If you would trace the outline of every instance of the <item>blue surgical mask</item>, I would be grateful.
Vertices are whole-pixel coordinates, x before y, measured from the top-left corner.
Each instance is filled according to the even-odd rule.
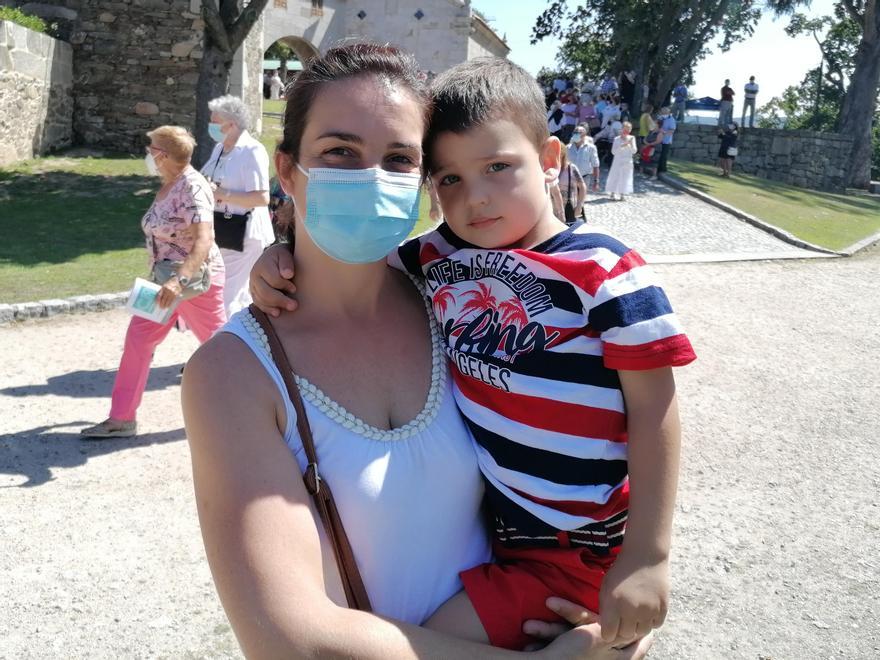
[[[211,122],[208,126],[208,132],[210,137],[216,142],[221,142],[225,140],[225,135],[221,129],[221,124]]]
[[[421,177],[418,173],[395,173],[376,168],[353,170],[329,168],[312,168],[307,172],[297,163],[298,168],[309,178],[306,190],[307,206],[303,224],[314,243],[327,255],[339,261],[355,264],[370,263],[382,260],[410,234],[418,218]]]

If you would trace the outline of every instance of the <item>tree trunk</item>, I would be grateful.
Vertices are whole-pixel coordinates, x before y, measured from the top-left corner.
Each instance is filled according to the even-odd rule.
[[[880,84],[880,37],[875,29],[873,43],[869,42],[867,29],[855,56],[855,64],[841,112],[840,133],[854,136],[854,145],[850,160],[847,181],[849,187],[866,189],[870,182],[871,157],[872,153],[871,134],[872,123]]]
[[[215,44],[209,34],[206,33],[204,54],[201,61],[196,95],[197,103],[194,133],[197,143],[196,151],[193,156],[193,166],[200,169],[209,157],[214,146],[214,142],[208,134],[208,124],[210,120],[210,112],[207,105],[208,101],[228,93],[230,73],[234,55],[226,53]]]

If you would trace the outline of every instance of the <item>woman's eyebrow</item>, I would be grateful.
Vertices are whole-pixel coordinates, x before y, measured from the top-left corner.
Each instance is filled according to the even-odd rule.
[[[317,139],[332,138],[340,139],[340,140],[357,144],[362,144],[364,140],[359,136],[355,134],[347,133],[336,131],[331,131],[320,135]]]
[[[396,142],[391,142],[393,143],[389,143],[388,148],[397,149],[406,149],[421,150],[421,145],[417,144]]]

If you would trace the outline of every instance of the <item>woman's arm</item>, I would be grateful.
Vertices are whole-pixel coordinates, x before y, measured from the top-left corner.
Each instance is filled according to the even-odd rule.
[[[207,260],[209,252],[214,240],[213,222],[199,222],[189,225],[189,231],[193,232],[194,236],[194,243],[191,251],[178,270],[178,276],[191,278],[199,269],[203,263]]]
[[[249,146],[235,154],[238,163],[228,163],[227,167],[237,166],[243,177],[243,190],[233,190],[223,187],[218,187],[214,193],[216,202],[230,204],[246,208],[267,206],[270,200],[269,159],[264,147],[258,144]]]
[[[217,204],[229,204],[246,208],[251,208],[268,205],[270,196],[268,190],[260,190],[248,192],[239,192],[231,191],[222,187],[217,187],[214,192],[215,200]]]
[[[177,273],[178,277],[190,278],[196,273],[207,258],[214,239],[212,222],[204,222],[191,223],[188,230],[193,232],[195,241],[192,249],[187,257],[179,267]],[[171,306],[182,292],[183,288],[178,279],[172,277],[163,284],[157,295],[157,304],[164,309]]]
[[[460,640],[449,636],[337,605],[328,598],[323,561],[333,562],[332,554],[322,557],[319,534],[298,465],[279,432],[285,423],[279,392],[245,345],[229,334],[220,334],[200,348],[187,363],[182,392],[184,416],[191,451],[196,501],[206,552],[220,599],[247,658],[352,658],[384,660],[391,658],[514,658],[520,654]],[[568,657],[587,656],[587,642]]]

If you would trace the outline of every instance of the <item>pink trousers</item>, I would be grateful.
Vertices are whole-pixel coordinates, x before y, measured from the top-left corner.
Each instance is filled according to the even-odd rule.
[[[179,315],[201,343],[209,339],[227,321],[223,301],[223,285],[214,284],[203,294],[180,302],[170,320],[163,325],[138,317],[132,317],[126,335],[123,352],[113,388],[110,414],[111,418],[124,421],[134,420],[145,389],[155,348],[167,337]]]

